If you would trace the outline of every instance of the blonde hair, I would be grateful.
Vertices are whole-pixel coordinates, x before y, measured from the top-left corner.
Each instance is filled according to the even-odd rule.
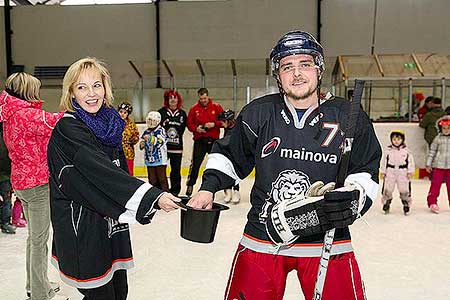
[[[6,89],[7,89],[14,93],[20,98],[27,101],[39,101],[40,99],[39,90],[40,92],[41,83],[39,79],[27,73],[23,72],[17,72],[19,73],[14,73],[7,78],[5,85]]]
[[[61,109],[66,111],[73,112],[74,108],[72,102],[73,90],[74,84],[78,81],[80,76],[82,72],[89,69],[93,69],[99,72],[102,78],[103,83],[105,90],[105,105],[111,108],[113,100],[112,87],[110,75],[107,69],[105,64],[96,58],[92,57],[86,57],[75,62],[70,66],[65,75],[63,80],[62,97],[61,95],[60,105]]]

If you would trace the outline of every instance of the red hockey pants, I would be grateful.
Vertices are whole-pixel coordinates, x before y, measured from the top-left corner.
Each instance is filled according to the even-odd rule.
[[[225,300],[282,300],[285,289],[287,275],[291,270],[296,270],[301,287],[306,300],[312,300],[315,283],[320,257],[293,257],[268,254],[256,252],[239,245],[239,246],[234,258],[227,287],[225,293]],[[353,252],[331,256],[324,286],[323,300],[365,300],[365,295],[363,284],[356,259]]]

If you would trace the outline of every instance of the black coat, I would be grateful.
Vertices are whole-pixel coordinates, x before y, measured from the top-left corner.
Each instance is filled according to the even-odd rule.
[[[0,180],[2,180],[2,178],[10,177],[11,173],[11,159],[9,158],[8,151],[3,138],[3,123],[0,123]]]
[[[156,211],[155,204],[162,191],[128,174],[123,152],[111,147],[102,145],[89,128],[81,121],[67,113],[56,125],[48,145],[48,162],[50,173],[51,215],[53,230],[52,262],[59,270],[63,281],[72,286],[85,289],[94,288],[108,283],[116,270],[133,268],[133,261],[128,223],[149,224]]]

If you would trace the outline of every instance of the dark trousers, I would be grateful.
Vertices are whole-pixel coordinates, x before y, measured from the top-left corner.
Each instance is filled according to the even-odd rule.
[[[127,270],[119,270],[115,272],[111,281],[104,285],[97,288],[89,289],[78,289],[79,292],[84,295],[83,300],[126,300],[128,292],[127,275]]]
[[[0,182],[0,195],[3,199],[3,200],[0,204],[0,224],[9,224],[11,220],[11,206],[12,208],[11,199],[12,192],[10,180],[9,179]]]
[[[171,168],[170,175],[170,192],[175,195],[179,194],[181,190],[181,171],[182,153],[170,153],[169,151],[168,156],[170,163]]]
[[[153,167],[147,166],[148,177],[149,183],[153,186],[157,187],[166,192],[170,191],[169,190],[166,172],[166,165],[161,165],[163,166],[157,166]]]
[[[187,186],[194,186],[197,180],[200,167],[206,154],[211,152],[211,150],[214,140],[203,138],[194,141],[194,145],[191,163],[187,182]]]

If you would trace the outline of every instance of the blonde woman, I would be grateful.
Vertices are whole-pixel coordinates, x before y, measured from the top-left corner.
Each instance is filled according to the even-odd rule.
[[[23,72],[13,74],[6,79],[6,89],[0,94],[0,120],[3,124],[3,134],[5,143],[8,149],[11,160],[11,184],[17,196],[22,199],[25,217],[29,223],[26,254],[26,271],[27,275],[26,286],[27,295],[33,299],[52,299],[55,295],[55,290],[59,290],[59,286],[51,287],[47,277],[47,268],[48,252],[47,243],[49,235],[50,219],[49,189],[48,180],[49,174],[47,164],[47,145],[53,129],[58,120],[62,117],[63,113],[53,114],[42,110],[42,101],[39,94],[41,84],[38,78]]]
[[[61,106],[67,112],[57,125],[50,140],[48,148],[53,232],[52,262],[59,270],[62,281],[78,289],[84,296],[84,300],[126,300],[128,291],[127,270],[134,267],[128,224],[149,224],[159,207],[167,212],[177,209],[179,199],[129,175],[124,155],[121,149],[122,135],[125,123],[112,106],[112,94],[110,76],[105,66],[95,58],[84,58],[72,64],[64,76]]]

